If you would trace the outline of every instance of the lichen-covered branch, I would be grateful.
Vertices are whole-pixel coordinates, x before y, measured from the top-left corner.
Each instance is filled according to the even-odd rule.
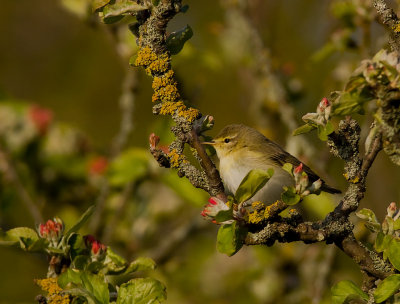
[[[378,14],[380,20],[387,28],[390,34],[390,38],[389,43],[392,51],[400,52],[400,23],[399,19],[394,10],[388,7],[385,0],[373,0],[373,4]]]
[[[186,106],[180,95],[170,62],[171,56],[166,43],[166,28],[168,23],[182,8],[182,1],[172,0],[160,1],[151,11],[146,10],[137,14],[139,25],[139,35],[138,42],[140,48],[134,63],[137,66],[142,66],[153,79],[153,86],[154,92],[152,100],[155,104],[153,108],[154,114],[171,116],[176,125],[171,129],[176,138],[169,146],[168,150],[157,149],[157,144],[151,143],[151,152],[161,166],[174,168],[178,170],[178,175],[187,177],[194,186],[203,189],[212,195],[225,198],[224,188],[217,170],[205,151],[198,136],[201,131],[194,127],[196,120],[205,119],[197,109]],[[189,144],[194,150],[194,157],[200,160],[201,170],[191,164],[184,153],[185,144]]]

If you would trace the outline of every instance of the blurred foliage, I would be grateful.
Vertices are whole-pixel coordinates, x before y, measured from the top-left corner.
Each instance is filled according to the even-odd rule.
[[[202,221],[199,207],[206,203],[207,195],[176,176],[172,170],[160,169],[147,151],[147,136],[153,131],[161,137],[161,143],[170,143],[169,120],[152,117],[151,111],[151,83],[141,70],[136,72],[134,111],[132,117],[134,129],[121,153],[112,156],[111,141],[118,132],[121,115],[117,102],[122,94],[121,84],[128,68],[128,58],[136,52],[135,39],[128,30],[128,23],[135,21],[125,17],[121,25],[101,25],[91,12],[109,2],[100,1],[92,8],[89,1],[4,0],[0,13],[0,33],[2,37],[0,52],[0,148],[0,226],[3,230],[36,224],[28,211],[18,185],[22,184],[44,219],[59,215],[70,228],[89,205],[104,198],[105,206],[100,222],[95,225],[97,239],[108,238],[108,244],[128,261],[144,255],[154,258],[159,266],[153,276],[167,285],[168,303],[309,303],[317,298],[320,303],[330,303],[330,285],[348,278],[360,285],[360,275],[357,267],[343,254],[336,251],[332,254],[322,245],[285,244],[272,247],[244,248],[230,259],[215,250],[216,228]],[[240,1],[244,14],[258,31],[270,59],[271,69],[286,92],[288,103],[295,109],[297,121],[331,91],[341,89],[362,59],[382,48],[383,29],[375,23],[369,1],[344,0],[280,1],[254,1]],[[282,142],[291,131],[282,123],[272,102],[278,95],[270,83],[252,71],[257,62],[240,19],[227,9],[225,1],[190,1],[188,11],[173,20],[168,29],[179,37],[179,31],[189,25],[180,35],[194,31],[172,63],[186,99],[206,113],[215,116],[216,126],[211,135],[228,123],[239,122],[257,127],[274,140]],[[33,279],[45,277],[47,262],[43,257],[22,255],[14,249],[0,249],[0,267],[7,275],[0,279],[0,303],[30,302],[41,291],[33,285]],[[380,207],[399,197],[398,181],[400,173],[382,156],[371,170],[364,206],[374,210],[378,219],[387,212]],[[325,148],[316,159],[303,159],[325,171],[334,184],[346,184],[338,170],[339,162],[330,158]],[[303,208],[312,217],[322,217],[332,209],[332,198],[327,196],[315,209],[312,196],[306,199]],[[268,90],[270,95],[260,95],[267,106],[259,113],[271,123],[266,125],[258,121],[252,110],[257,91],[252,85],[257,80],[259,90]],[[357,236],[367,238],[364,227],[358,226]],[[16,176],[9,176],[8,166],[15,170]],[[314,140],[317,152],[322,144]],[[84,226],[83,233],[95,233]],[[362,118],[366,125],[371,121]]]

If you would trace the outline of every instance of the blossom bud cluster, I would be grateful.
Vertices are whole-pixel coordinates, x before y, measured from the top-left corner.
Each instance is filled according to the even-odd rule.
[[[87,235],[83,237],[85,242],[86,247],[90,250],[91,254],[93,260],[100,260],[104,258],[107,250],[107,246],[103,244],[93,236],[91,235]]]
[[[303,169],[303,165],[301,162],[300,165],[294,168],[293,173],[295,181],[295,187],[296,193],[297,193],[302,196],[305,196],[314,193],[318,192],[322,185],[322,181],[319,179],[315,181],[310,185],[309,179],[307,174]]]
[[[227,211],[230,209],[228,205],[222,200],[216,197],[210,197],[208,201],[209,202],[205,207],[201,213],[201,214],[205,219],[209,220],[214,223],[219,224],[221,224],[220,223],[216,221],[216,217],[219,212],[223,211]],[[228,220],[221,223],[222,224],[228,223],[232,222],[232,220]]]
[[[320,102],[317,108],[317,109],[316,113],[308,113],[301,118],[306,122],[310,122],[314,124],[324,126],[328,123],[332,109],[332,106],[328,99],[324,97]]]
[[[45,224],[40,224],[38,227],[38,232],[40,237],[43,238],[47,239],[49,241],[50,245],[56,247],[62,237],[64,229],[64,226],[62,220],[56,217],[52,220],[48,220]]]

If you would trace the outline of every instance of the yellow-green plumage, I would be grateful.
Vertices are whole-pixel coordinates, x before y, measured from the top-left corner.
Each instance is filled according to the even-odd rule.
[[[284,186],[294,185],[294,178],[281,168],[284,163],[290,163],[294,166],[298,166],[301,162],[296,158],[284,150],[277,144],[267,138],[256,130],[245,125],[233,124],[225,127],[214,139],[212,143],[217,153],[219,160],[219,168],[221,176],[225,186],[229,192],[234,193],[242,180],[250,170],[255,169],[267,170],[271,168],[275,171],[271,179],[249,202],[260,201],[267,203],[272,203],[279,199]],[[303,164],[303,169],[308,175],[311,182],[321,178],[308,167]],[[330,193],[340,193],[340,191],[329,186],[322,181],[321,190]]]

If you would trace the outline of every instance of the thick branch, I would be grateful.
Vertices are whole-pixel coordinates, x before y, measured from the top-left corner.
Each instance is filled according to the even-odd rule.
[[[390,8],[387,5],[385,0],[373,0],[373,4],[379,16],[380,20],[387,28],[390,34],[390,38],[389,43],[392,51],[400,52],[400,40],[399,19],[395,12]]]

